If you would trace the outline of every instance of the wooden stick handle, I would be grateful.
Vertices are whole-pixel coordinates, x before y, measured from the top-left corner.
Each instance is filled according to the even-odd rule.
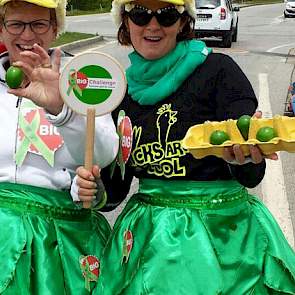
[[[95,109],[91,108],[90,108],[88,109],[87,110],[87,118],[86,137],[85,152],[84,165],[87,170],[90,171],[92,170],[93,162],[94,145],[94,141],[95,133],[94,134],[95,128]],[[93,202],[83,202],[83,207],[86,208],[90,208],[92,203]]]

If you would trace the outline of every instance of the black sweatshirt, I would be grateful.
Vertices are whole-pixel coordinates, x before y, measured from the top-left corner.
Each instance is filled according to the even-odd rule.
[[[118,165],[111,180],[109,168],[102,169],[102,176],[108,195],[108,203],[103,210],[108,211],[113,209],[127,196],[133,176],[140,178],[153,178],[162,179],[206,181],[235,179],[246,187],[255,187],[263,179],[265,171],[265,161],[259,164],[230,165],[222,159],[214,156],[209,156],[202,159],[196,159],[189,153],[181,147],[180,142],[184,137],[189,127],[209,121],[221,121],[229,119],[236,119],[244,114],[252,115],[255,111],[258,103],[255,94],[249,81],[236,63],[228,56],[216,53],[211,53],[204,63],[197,68],[173,94],[155,105],[143,106],[134,101],[127,94],[121,104],[113,113],[113,117],[116,123],[119,110],[123,110],[130,119],[133,127],[133,143],[131,155],[127,163],[124,181],[122,179]]]

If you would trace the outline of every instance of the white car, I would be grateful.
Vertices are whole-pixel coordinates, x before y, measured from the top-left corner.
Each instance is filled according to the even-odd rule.
[[[285,4],[284,15],[285,18],[290,17],[295,17],[295,0],[285,0]]]
[[[230,48],[233,42],[237,42],[238,26],[238,15],[239,7],[233,7],[231,1],[232,0],[196,0],[197,17],[195,24],[195,33],[197,38],[210,37],[222,37],[222,42],[224,47]]]

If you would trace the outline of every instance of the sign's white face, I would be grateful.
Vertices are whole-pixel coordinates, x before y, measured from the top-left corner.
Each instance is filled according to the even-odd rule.
[[[60,78],[59,85],[62,98],[68,106],[76,112],[85,115],[87,114],[87,109],[91,108],[95,109],[96,116],[102,115],[110,112],[118,106],[124,97],[126,89],[126,80],[123,68],[120,65],[114,58],[106,54],[98,52],[85,52],[74,57],[63,67]]]

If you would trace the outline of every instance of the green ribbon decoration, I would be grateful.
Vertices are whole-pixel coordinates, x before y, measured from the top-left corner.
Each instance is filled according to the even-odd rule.
[[[30,144],[33,144],[38,150],[41,154],[46,160],[50,166],[54,167],[54,152],[50,150],[38,135],[37,133],[40,123],[40,115],[38,111],[37,111],[31,123],[27,122],[23,115],[19,116],[19,125],[20,129],[24,132],[24,138],[21,143],[21,144],[16,152],[15,157],[16,164],[20,166],[23,162],[25,158],[27,153],[29,150]]]
[[[87,259],[86,260],[87,256],[81,256],[80,259],[80,261],[85,261],[85,265],[84,266],[81,262],[80,265],[83,275],[85,279],[85,287],[89,292],[91,291],[90,286],[90,282],[92,281],[97,282],[98,278],[95,274],[92,273],[90,269],[90,265]]]
[[[127,263],[129,256],[128,250],[127,247],[127,242],[125,239],[123,242],[123,251],[122,262],[120,263]]]
[[[97,210],[101,209],[102,208],[106,205],[108,197],[107,198],[107,194],[106,191],[103,191],[101,195],[101,201],[96,205],[94,209]]]
[[[124,110],[120,110],[118,115],[117,124],[117,133],[119,137],[119,149],[117,155],[115,159],[111,164],[110,169],[110,176],[112,179],[116,165],[119,165],[121,173],[122,180],[124,180],[125,172],[125,164],[123,160],[122,147],[122,143],[123,135],[119,127],[120,126],[120,122],[124,119],[125,115],[125,111]]]
[[[71,69],[69,72],[68,80],[70,85],[69,86],[68,90],[67,91],[67,95],[69,96],[71,91],[74,90],[78,92],[79,96],[82,96],[82,90],[80,88],[77,84],[77,71],[75,69]],[[73,75],[74,73],[74,77]]]

